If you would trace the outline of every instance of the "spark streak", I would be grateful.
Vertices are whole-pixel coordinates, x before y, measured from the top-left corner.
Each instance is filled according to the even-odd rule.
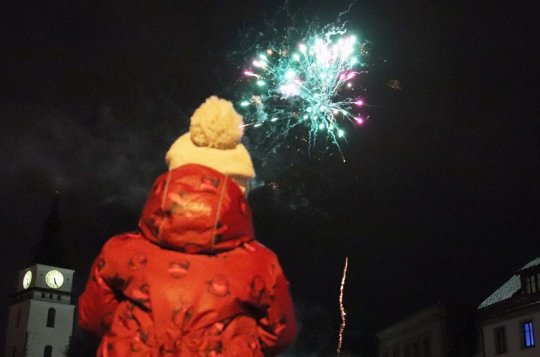
[[[346,313],[343,302],[345,282],[346,282],[348,266],[348,257],[346,257],[343,272],[340,288],[339,301],[341,320],[338,337],[337,355],[341,354],[342,345],[343,341],[343,335],[346,325]]]

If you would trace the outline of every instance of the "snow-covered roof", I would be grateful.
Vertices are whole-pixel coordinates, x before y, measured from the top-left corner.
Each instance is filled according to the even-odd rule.
[[[526,269],[539,265],[540,265],[540,257],[538,257],[528,263],[516,272],[513,276],[494,292],[489,296],[479,305],[478,309],[482,309],[499,302],[506,300],[510,298],[517,292],[521,289],[521,282],[519,272]]]
[[[520,269],[520,271],[523,270],[530,268],[534,266],[540,265],[540,257],[538,257],[525,265],[524,267]]]
[[[508,299],[512,297],[514,293],[518,292],[521,287],[521,283],[519,275],[514,275],[505,283],[487,298],[481,303],[478,309],[481,309],[501,301]]]

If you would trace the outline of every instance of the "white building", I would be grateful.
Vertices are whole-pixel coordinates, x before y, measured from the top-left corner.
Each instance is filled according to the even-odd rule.
[[[71,303],[71,295],[74,270],[40,264],[36,264],[19,272],[17,292],[9,309],[6,343],[4,357],[64,357],[68,346],[73,326],[74,307]]]
[[[478,306],[478,317],[481,330],[482,348],[481,357],[500,356],[508,357],[521,356],[540,356],[540,349],[538,345],[540,321],[540,257],[531,261],[518,271],[505,283]]]

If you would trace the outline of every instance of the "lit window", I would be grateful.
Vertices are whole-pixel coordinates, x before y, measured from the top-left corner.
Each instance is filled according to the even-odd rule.
[[[53,308],[49,308],[47,318],[47,327],[54,327],[55,323],[55,309]]]
[[[532,321],[528,321],[523,323],[523,339],[524,347],[527,348],[534,347],[535,345],[534,332],[534,324]]]
[[[507,352],[506,341],[506,333],[504,325],[503,327],[499,327],[494,330],[495,340],[495,354],[499,354]]]

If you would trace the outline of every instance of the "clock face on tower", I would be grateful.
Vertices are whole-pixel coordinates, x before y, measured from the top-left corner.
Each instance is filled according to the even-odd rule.
[[[52,270],[48,272],[47,272],[45,276],[45,281],[47,285],[51,288],[57,289],[61,287],[63,285],[64,279],[64,278],[61,272],[57,270]]]
[[[32,279],[32,273],[30,270],[26,272],[23,277],[23,282],[22,282],[24,290],[25,289],[26,289],[30,286]]]

